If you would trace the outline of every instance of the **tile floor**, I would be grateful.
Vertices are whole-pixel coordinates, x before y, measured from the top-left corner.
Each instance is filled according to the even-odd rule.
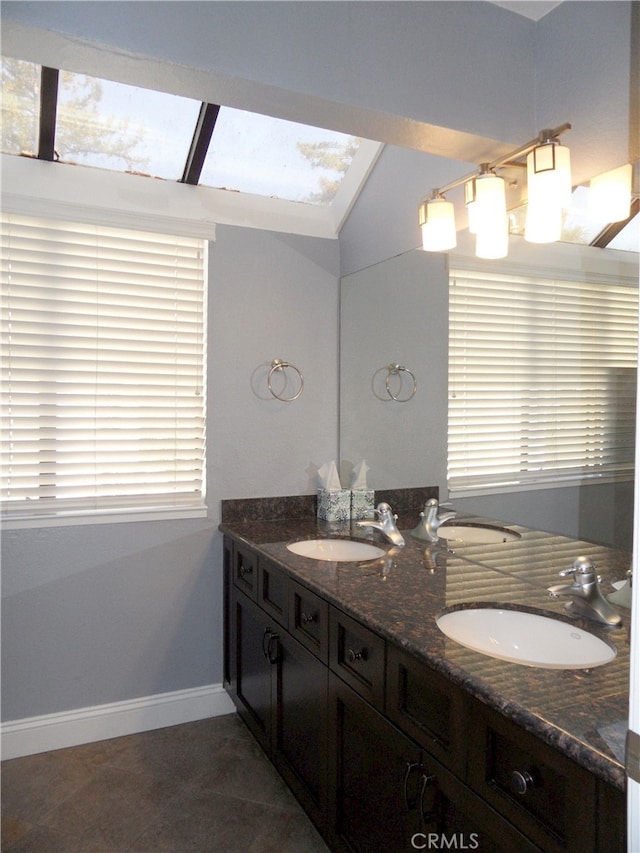
[[[326,853],[327,847],[239,718],[235,714],[2,762],[2,852],[30,851],[34,853],[123,853],[127,851],[226,853]]]

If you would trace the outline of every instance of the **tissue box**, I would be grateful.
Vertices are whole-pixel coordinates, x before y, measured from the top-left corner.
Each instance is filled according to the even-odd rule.
[[[317,514],[318,518],[328,521],[344,521],[349,520],[351,512],[351,494],[350,490],[342,490],[329,491],[325,489],[319,489],[317,497]]]
[[[371,517],[371,512],[374,508],[374,489],[357,489],[351,491],[351,518],[358,520]]]

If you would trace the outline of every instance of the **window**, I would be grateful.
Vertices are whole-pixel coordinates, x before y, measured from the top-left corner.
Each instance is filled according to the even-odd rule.
[[[23,60],[0,56],[0,74],[3,87],[2,120],[0,127],[0,147],[5,153],[151,176],[168,180],[200,184],[204,186],[323,207],[330,206],[342,188],[351,204],[379,151],[381,144],[335,131],[219,105],[203,104],[193,99],[100,78],[39,66]],[[42,115],[48,116],[44,133]]]
[[[513,489],[580,480],[628,479],[633,477],[635,422],[638,290],[636,281],[563,280],[456,270],[450,273],[449,432],[449,488],[456,495]]]
[[[15,518],[170,510],[188,513],[203,507],[205,434],[204,353],[205,243],[197,239],[4,214],[2,218],[2,452],[1,493],[3,513]]]

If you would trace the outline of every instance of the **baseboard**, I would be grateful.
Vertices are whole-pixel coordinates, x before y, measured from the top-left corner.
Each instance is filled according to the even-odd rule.
[[[5,722],[0,725],[1,743],[1,756],[4,760],[160,728],[226,714],[235,711],[234,705],[220,683],[196,688],[177,691],[58,713]]]

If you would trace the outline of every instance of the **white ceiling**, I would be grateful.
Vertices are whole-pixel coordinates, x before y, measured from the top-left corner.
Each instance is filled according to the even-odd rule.
[[[502,2],[502,0],[494,0],[494,4],[522,15],[532,20],[537,21],[543,17],[554,8],[560,5],[561,0],[515,0],[512,2]]]

